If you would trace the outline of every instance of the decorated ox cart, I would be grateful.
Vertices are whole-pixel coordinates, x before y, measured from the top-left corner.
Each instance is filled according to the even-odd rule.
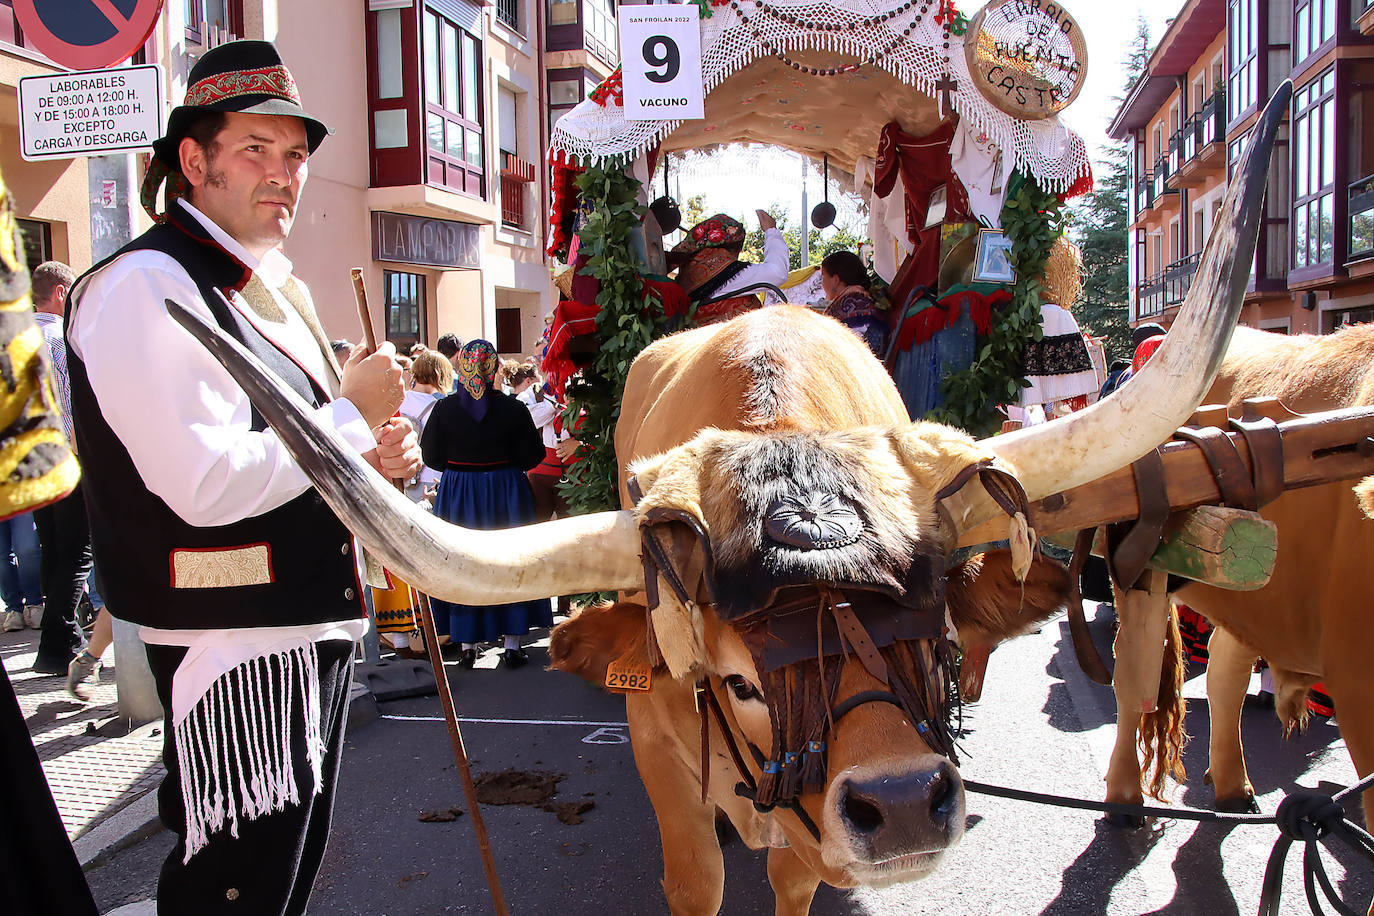
[[[874,268],[889,285],[889,363],[913,417],[926,415],[983,434],[999,427],[994,405],[1016,400],[1025,372],[1025,348],[1039,337],[1046,260],[1061,232],[1062,201],[1091,189],[1091,171],[1085,144],[1057,116],[1076,96],[1086,73],[1086,45],[1071,16],[1055,4],[994,0],[969,22],[950,0],[704,0],[673,9],[699,14],[702,117],[694,120],[646,120],[625,102],[625,74],[618,70],[557,123],[551,140],[551,255],[571,261],[574,271],[555,324],[545,369],[559,382],[578,371],[568,394],[580,412],[583,459],[570,469],[569,499],[583,512],[617,505],[612,439],[618,402],[630,362],[653,338],[693,323],[683,285],[664,277],[661,226],[647,205],[649,177],[667,154],[740,142],[772,145],[808,156],[841,173],[871,176],[858,184],[869,202]],[[975,258],[989,259],[1010,255],[1006,274],[977,272]]]
[[[549,154],[555,180],[551,254],[567,257],[575,234],[589,244],[573,264],[581,283],[565,307],[580,318],[591,349],[569,394],[582,419],[583,461],[570,470],[572,499],[585,511],[622,505],[614,438],[627,368],[650,339],[691,322],[677,287],[661,312],[643,308],[645,291],[667,287],[652,253],[663,249],[655,217],[625,204],[648,202],[642,182],[666,154],[742,141],[769,144],[811,156],[851,174],[874,170],[868,200],[875,231],[895,205],[907,218],[890,281],[892,345],[885,359],[913,419],[927,416],[983,435],[1001,420],[993,406],[1015,400],[1028,375],[1027,352],[1041,336],[1043,302],[1073,303],[1075,283],[1060,282],[1051,264],[1063,201],[1092,187],[1084,143],[1057,117],[1081,88],[1088,62],[1081,34],[1063,7],[1026,0],[994,0],[969,21],[947,0],[892,3],[699,0],[704,117],[696,120],[637,120],[627,113],[620,71],[556,125]],[[1262,588],[1273,572],[1278,535],[1257,511],[1286,489],[1357,477],[1370,471],[1367,414],[1298,421],[1280,431],[1278,421],[1296,419],[1277,404],[1257,402],[1191,417],[1189,424],[1212,432],[1193,432],[1080,491],[1054,494],[1031,506],[1030,527],[1072,547],[1082,517],[1112,521],[1115,528],[1077,537],[1079,558],[1091,550],[1110,559],[1121,622],[1114,679],[1092,648],[1079,602],[1070,603],[1075,646],[1091,676],[1116,690],[1121,726],[1108,777],[1108,800],[1138,804],[1143,797],[1137,742],[1155,759],[1151,793],[1159,796],[1168,773],[1181,777],[1182,713],[1168,584],[1188,580],[1238,592]],[[1008,239],[1014,280],[978,284],[966,257],[991,229]],[[964,643],[965,696],[977,698],[988,648]],[[964,538],[967,545],[1005,537],[1003,530],[985,530]],[[893,238],[873,238],[877,252]]]

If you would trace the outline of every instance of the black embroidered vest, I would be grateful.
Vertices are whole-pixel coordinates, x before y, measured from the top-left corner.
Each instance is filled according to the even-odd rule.
[[[69,348],[68,360],[74,426],[93,543],[101,575],[102,594],[113,614],[132,623],[168,629],[241,628],[311,624],[356,619],[364,614],[351,536],[313,488],[271,511],[227,525],[203,528],[187,524],[146,487],[123,444],[103,419],[82,360]],[[284,382],[314,406],[326,402],[328,397],[293,360],[215,293],[241,290],[251,278],[251,271],[209,237],[193,217],[174,204],[167,223],[156,226],[95,267],[75,283],[66,318],[68,328],[78,308],[87,277],[128,251],[149,250],[168,254],[188,272],[220,327],[268,365]],[[257,432],[267,428],[264,419],[253,409],[250,427]]]

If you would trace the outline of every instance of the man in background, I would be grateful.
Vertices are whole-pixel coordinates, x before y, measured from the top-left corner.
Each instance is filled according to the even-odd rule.
[[[41,552],[41,579],[45,601],[41,616],[41,636],[33,671],[42,674],[67,676],[70,664],[86,643],[77,619],[77,610],[92,563],[92,543],[81,483],[69,496],[33,511]],[[71,267],[58,261],[47,261],[34,268],[31,279],[35,318],[47,342],[60,405],[63,426],[69,442],[75,443],[72,426],[72,409],[66,345],[63,337],[62,324],[66,298],[77,276]]]

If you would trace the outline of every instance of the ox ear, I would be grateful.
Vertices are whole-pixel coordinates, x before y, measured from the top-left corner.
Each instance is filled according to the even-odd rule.
[[[552,668],[576,675],[599,686],[605,684],[607,668],[612,662],[626,657],[638,664],[648,665],[647,628],[644,606],[623,603],[589,605],[553,629],[550,640],[549,655]]]
[[[1023,583],[1016,580],[1010,550],[996,550],[974,556],[948,574],[947,599],[950,616],[958,631],[960,643],[991,645],[1022,634],[1049,617],[1065,603],[1070,584],[1069,573],[1061,563],[1042,557],[1036,557]]]

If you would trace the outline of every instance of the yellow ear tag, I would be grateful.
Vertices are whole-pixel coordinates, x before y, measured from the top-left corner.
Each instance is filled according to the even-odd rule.
[[[651,691],[651,669],[648,663],[637,656],[637,653],[628,653],[609,665],[607,669],[605,684],[606,689],[617,692]]]

